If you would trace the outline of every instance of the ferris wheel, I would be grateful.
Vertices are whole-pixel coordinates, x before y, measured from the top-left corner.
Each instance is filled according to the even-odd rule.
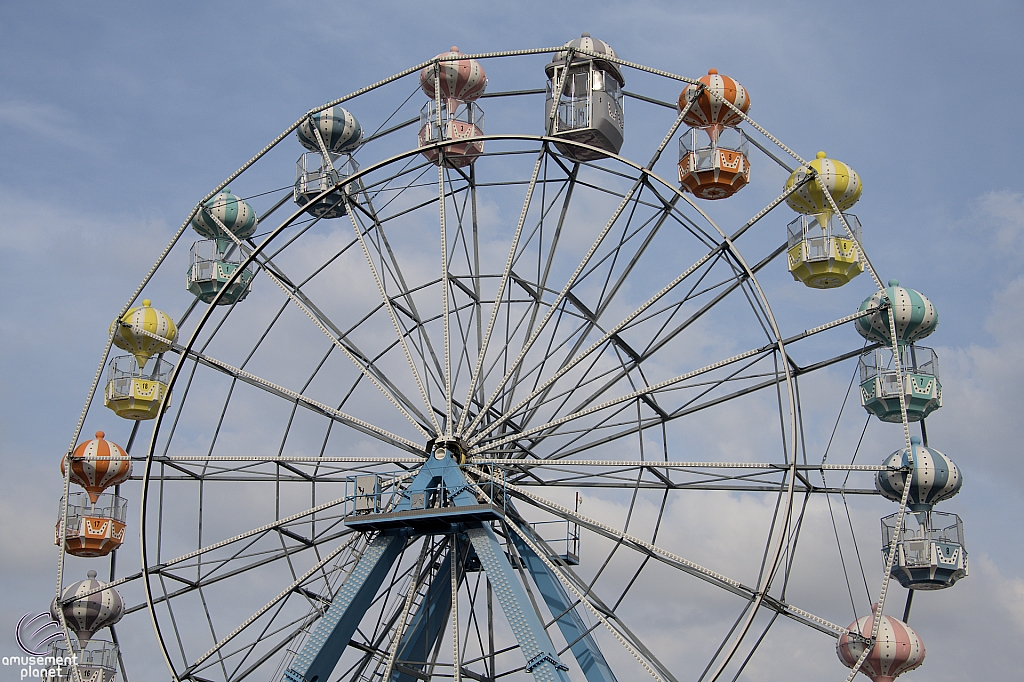
[[[110,328],[110,340],[71,445],[88,423],[115,423],[100,402],[129,424],[123,449],[100,432],[68,453],[57,539],[61,556],[53,615],[66,630],[54,652],[78,652],[77,680],[127,680],[133,653],[118,648],[118,619],[151,620],[159,650],[174,680],[325,682],[340,680],[730,680],[740,678],[781,619],[810,631],[856,672],[886,680],[923,662],[924,645],[904,621],[883,613],[891,576],[911,590],[946,588],[967,574],[960,517],[932,510],[962,484],[956,464],[927,444],[924,418],[942,404],[935,352],[916,344],[938,324],[935,308],[921,293],[879,280],[861,244],[860,222],[848,211],[861,196],[861,180],[850,167],[822,153],[808,163],[750,118],[747,89],[715,70],[693,79],[623,60],[605,42],[585,35],[556,48],[481,54],[446,53],[308,112],[199,202]],[[883,580],[875,612],[843,627],[847,613],[823,613],[794,600],[800,531],[812,499],[841,495],[882,495],[900,504],[883,522]],[[851,385],[870,419],[902,426],[903,448],[843,463],[807,450],[800,380],[844,363],[859,367]],[[785,328],[761,281],[780,272],[796,287],[833,290],[866,273],[865,304],[796,329]],[[681,664],[666,624],[679,609],[711,609],[704,658]],[[768,166],[786,182],[739,225],[713,216]],[[67,583],[72,556],[110,560],[110,580]],[[142,564],[117,577],[113,559],[137,530]],[[761,511],[735,534],[723,509],[739,498]],[[709,534],[731,560],[689,553],[695,537]],[[756,452],[729,451],[737,440],[756,443]],[[130,501],[140,512],[137,529],[126,510]]]

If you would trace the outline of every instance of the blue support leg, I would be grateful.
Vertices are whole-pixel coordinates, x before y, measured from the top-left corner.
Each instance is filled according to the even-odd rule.
[[[381,533],[370,543],[345,581],[327,611],[307,638],[301,650],[284,674],[281,682],[327,682],[328,678],[340,659],[365,612],[390,569],[408,541],[404,535]]]
[[[449,558],[441,561],[441,567],[432,580],[424,600],[420,605],[400,643],[396,658],[404,667],[422,671],[426,667],[421,662],[428,661],[439,637],[448,621],[451,605],[451,563]],[[391,682],[417,682],[418,678],[397,669],[392,675]]]
[[[588,682],[617,682],[601,651],[559,580],[548,567],[518,535],[513,535],[512,540],[550,611],[555,615],[562,614],[556,621],[574,656],[581,668]],[[527,524],[517,524],[526,534],[536,536]]]
[[[471,542],[490,581],[500,605],[526,659],[526,670],[532,673],[537,682],[570,682],[564,671],[568,670],[561,662],[537,614],[533,609],[527,596],[490,525],[485,524],[466,529],[466,534]]]

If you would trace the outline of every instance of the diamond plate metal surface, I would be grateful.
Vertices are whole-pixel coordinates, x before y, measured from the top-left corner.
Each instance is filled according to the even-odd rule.
[[[539,619],[533,610],[525,611],[521,606],[530,603],[522,587],[512,572],[512,568],[500,547],[498,540],[489,526],[466,529],[466,534],[470,540],[492,585],[495,594],[528,664],[533,667],[530,671],[538,682],[569,682],[564,672],[565,667],[558,657]]]

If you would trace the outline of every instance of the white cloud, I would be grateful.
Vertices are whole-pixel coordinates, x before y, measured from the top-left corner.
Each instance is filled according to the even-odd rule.
[[[26,134],[38,139],[37,144],[50,144],[57,143],[62,147],[84,152],[101,152],[101,145],[83,134],[74,113],[67,109],[48,104],[15,99],[0,102],[0,129],[7,127],[15,130],[20,134]],[[55,160],[50,162],[57,166],[61,165]],[[56,166],[54,172],[59,172]]]
[[[1018,192],[1002,190],[989,192],[977,201],[977,207],[985,222],[991,222],[988,229],[994,229],[997,239],[997,246],[1004,248],[1010,248],[1019,252],[1024,246],[1024,195]]]

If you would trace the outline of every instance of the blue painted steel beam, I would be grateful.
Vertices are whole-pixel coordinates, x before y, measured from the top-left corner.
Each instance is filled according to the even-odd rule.
[[[495,594],[526,660],[526,668],[538,682],[570,682],[565,673],[567,669],[561,661],[538,615],[530,605],[529,600],[494,532],[488,524],[466,529],[466,534],[471,542],[492,585]]]
[[[457,506],[470,506],[479,504],[474,493],[452,452],[442,448],[431,453],[406,489],[402,493],[402,499],[395,506],[394,511],[399,512],[411,509],[411,496],[415,493],[422,493],[428,497],[438,494],[441,489],[441,484],[453,504]]]
[[[560,581],[530,547],[518,535],[513,534],[512,540],[550,611],[555,615],[562,614],[556,621],[564,638],[571,644],[570,649],[581,668],[588,682],[618,682],[586,625],[578,613]],[[519,528],[536,540],[539,539],[526,523],[518,523]]]
[[[409,525],[397,531],[382,531],[369,545],[344,583],[327,611],[307,638],[301,650],[284,674],[281,682],[327,682],[384,579],[411,536],[435,533],[419,531],[411,519]],[[489,521],[485,523],[468,515],[463,519],[449,519],[450,525],[463,528],[490,581],[495,594],[525,658],[525,668],[539,682],[569,682],[566,671],[544,627],[540,616],[530,605],[530,601]],[[395,513],[413,511],[410,498],[414,494],[435,495],[443,490],[449,507],[474,509],[482,506],[450,449],[442,446],[429,455],[394,508]],[[430,588],[437,596],[429,594],[418,610],[400,645],[401,660],[415,660],[416,653],[432,649],[440,636],[451,610],[450,561],[435,575]],[[397,670],[390,681],[412,679],[408,673]],[[601,678],[602,682],[615,682],[609,671],[609,677]]]
[[[403,534],[380,534],[370,543],[345,581],[327,611],[307,638],[301,650],[284,674],[282,682],[326,682],[340,659],[357,627],[384,579],[408,541]]]
[[[451,607],[451,562],[450,554],[441,563],[441,568],[434,576],[430,584],[424,601],[420,604],[398,649],[397,658],[405,667],[422,671],[426,667],[422,662],[428,661],[435,646],[448,621]],[[416,682],[419,678],[397,670],[392,676],[392,682]],[[460,563],[458,576],[461,584],[463,570]]]

